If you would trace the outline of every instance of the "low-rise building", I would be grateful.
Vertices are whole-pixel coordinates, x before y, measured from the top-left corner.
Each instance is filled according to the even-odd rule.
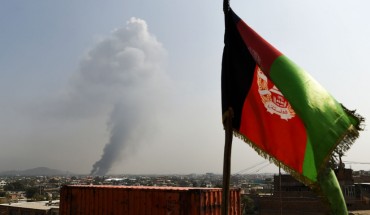
[[[261,215],[285,214],[290,215],[301,213],[316,215],[317,214],[327,214],[329,209],[327,205],[323,203],[323,197],[320,197],[309,188],[294,178],[290,175],[274,175],[274,191],[272,196],[253,196]],[[342,192],[346,202],[348,210],[366,210],[370,209],[370,185],[363,183],[354,183],[354,180],[351,169],[346,169],[342,163],[335,171],[337,178],[342,190]]]
[[[0,214],[15,215],[25,215],[23,214],[32,215],[59,215],[59,201],[50,202],[48,201],[40,201],[38,202],[22,202],[6,204],[0,204]]]

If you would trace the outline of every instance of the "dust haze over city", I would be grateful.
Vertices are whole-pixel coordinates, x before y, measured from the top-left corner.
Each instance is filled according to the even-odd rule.
[[[25,169],[43,166],[77,173],[102,175],[107,174],[203,173],[207,172],[222,173],[224,133],[221,121],[221,111],[220,78],[224,28],[222,2],[204,1],[169,2],[165,1],[101,1],[78,2],[68,0],[63,2],[35,1],[8,1],[0,6],[0,26],[2,30],[0,38],[0,120],[0,171]],[[278,2],[262,1],[231,1],[234,11],[260,34],[314,77],[341,103],[368,119],[370,108],[368,97],[369,88],[368,56],[370,32],[367,22],[370,17],[366,10],[370,5],[367,1],[325,1],[295,2],[284,0]],[[232,157],[232,174],[265,160],[246,144],[234,137]],[[370,132],[366,129],[344,157],[344,161],[368,162]],[[370,166],[351,163],[351,168],[369,170]],[[265,172],[274,172],[277,168],[272,164],[258,171]]]

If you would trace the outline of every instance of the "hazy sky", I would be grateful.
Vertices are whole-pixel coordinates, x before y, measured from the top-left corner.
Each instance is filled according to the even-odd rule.
[[[42,166],[79,173],[189,173],[222,172],[224,136],[221,120],[220,78],[224,28],[222,1],[206,0],[173,1],[163,0],[114,0],[102,1],[98,0],[80,1],[14,0],[16,1],[2,1],[0,9],[0,170],[24,169]],[[366,0],[297,1],[293,0],[268,1],[231,0],[231,6],[238,15],[268,41],[312,75],[340,102],[350,109],[355,109],[366,118],[370,117],[369,86],[370,15],[368,11],[370,2]],[[232,174],[264,161],[251,148],[234,137],[232,160]],[[369,162],[370,134],[367,128],[343,159],[347,161]],[[277,171],[272,164],[262,169],[253,169],[249,173]],[[370,165],[353,165],[352,168],[370,170]]]

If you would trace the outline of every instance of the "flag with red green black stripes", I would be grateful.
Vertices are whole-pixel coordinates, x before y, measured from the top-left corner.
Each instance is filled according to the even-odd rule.
[[[224,114],[231,107],[234,115],[232,123],[234,134],[249,144],[261,155],[279,164],[288,172],[300,181],[325,195],[331,204],[338,204],[343,195],[333,190],[338,189],[336,177],[327,165],[334,152],[342,154],[346,151],[358,136],[363,118],[348,110],[334,99],[325,89],[306,72],[261,37],[243,21],[230,8],[225,14],[225,42],[222,65],[222,110]],[[347,210],[341,207],[340,211]]]

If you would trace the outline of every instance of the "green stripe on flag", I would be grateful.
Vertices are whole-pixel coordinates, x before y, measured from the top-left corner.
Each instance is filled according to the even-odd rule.
[[[277,58],[273,63],[270,70],[270,78],[290,103],[297,115],[301,118],[305,125],[309,140],[304,163],[305,167],[304,170],[308,171],[304,175],[315,181],[316,177],[314,172],[320,169],[322,164],[327,160],[333,150],[343,137],[351,126],[351,122],[347,114],[339,103],[317,82],[306,72],[285,56],[284,55]]]
[[[308,137],[307,143],[306,146],[305,156],[303,166],[303,176],[307,178],[311,181],[317,181],[317,176],[318,172],[316,166],[314,162],[315,161],[314,156],[314,151],[312,147],[312,145]]]

